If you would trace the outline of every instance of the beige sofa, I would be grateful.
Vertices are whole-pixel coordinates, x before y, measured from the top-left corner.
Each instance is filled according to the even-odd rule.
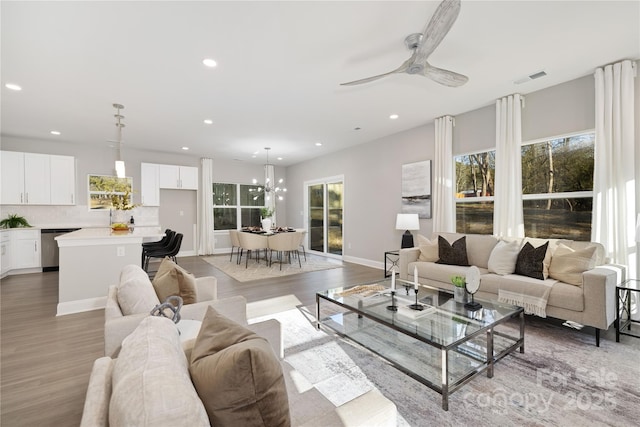
[[[144,270],[136,265],[129,265],[124,268],[121,274],[119,283],[109,287],[105,311],[105,352],[105,356],[116,357],[121,344],[126,337],[131,334],[144,318],[148,317],[151,310],[160,302],[155,293],[152,283]],[[190,320],[201,321],[204,317],[208,307],[212,307],[222,314],[240,324],[244,325],[261,336],[265,337],[279,357],[283,357],[283,351],[280,322],[272,319],[247,326],[246,298],[239,296],[217,300],[217,281],[215,277],[195,278],[197,302],[183,305],[180,311],[182,320]],[[139,311],[139,313],[124,315],[123,307],[127,313],[134,311]]]
[[[85,427],[101,427],[123,425],[140,427],[165,425],[192,427],[209,425],[205,400],[197,392],[204,386],[193,378],[193,359],[191,365],[183,350],[184,345],[175,325],[168,319],[149,316],[142,320],[136,329],[122,342],[122,350],[118,358],[103,357],[95,361],[88,386],[81,425]],[[397,423],[397,410],[394,404],[374,389],[336,408],[318,392],[298,391],[299,378],[286,362],[280,361],[286,386],[285,403],[280,402],[277,408],[269,407],[270,399],[254,401],[257,397],[252,393],[234,400],[234,405],[246,405],[236,424],[234,412],[230,414],[231,425],[260,426],[261,415],[286,412],[286,399],[290,410],[289,421],[277,424],[309,427],[342,426],[373,427],[395,427]],[[221,381],[220,393],[237,393],[237,389]],[[252,381],[243,381],[243,388],[253,389]],[[246,410],[253,411],[254,417],[247,421]],[[259,375],[262,370],[258,369],[254,375]]]
[[[578,285],[555,280],[551,278],[540,280],[515,274],[496,274],[489,271],[489,262],[492,252],[500,240],[496,236],[453,233],[434,233],[430,243],[437,241],[438,236],[442,236],[451,244],[466,235],[466,247],[469,264],[478,267],[481,273],[480,289],[475,296],[479,299],[496,300],[501,290],[511,286],[523,288],[541,286],[550,286],[546,308],[546,316],[574,322],[596,328],[596,345],[599,345],[600,330],[606,330],[615,321],[615,287],[625,276],[625,267],[606,263],[604,248],[599,243],[552,239],[514,238],[502,239],[507,243],[512,243],[520,247],[529,241],[535,248],[548,241],[549,245],[545,264],[552,262],[554,252],[559,245],[577,250],[595,246],[594,263],[596,267],[582,273],[582,283]],[[400,279],[413,280],[414,268],[417,268],[418,281],[423,284],[443,289],[454,290],[450,278],[455,275],[465,275],[469,267],[443,264],[420,260],[422,253],[420,247],[400,249],[399,269]]]

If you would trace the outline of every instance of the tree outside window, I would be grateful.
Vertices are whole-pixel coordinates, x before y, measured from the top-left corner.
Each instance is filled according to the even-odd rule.
[[[233,230],[241,227],[256,226],[260,226],[260,208],[264,207],[264,193],[255,192],[255,186],[249,185],[230,183],[213,183],[214,219],[214,230]]]
[[[495,150],[455,156],[455,173],[456,185],[455,189],[456,205],[456,230],[462,233],[493,234],[493,215],[494,205],[493,201],[494,191],[495,161]]]

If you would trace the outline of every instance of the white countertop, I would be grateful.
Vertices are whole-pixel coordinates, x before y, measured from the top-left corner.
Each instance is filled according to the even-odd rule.
[[[164,236],[164,232],[160,227],[138,226],[132,231],[113,231],[108,227],[85,228],[58,236],[55,239],[60,247],[65,246],[76,246],[85,244],[89,245],[102,244],[130,244],[141,243],[144,241],[155,241],[159,240]]]
[[[67,240],[88,239],[105,238],[103,239],[118,238],[132,238],[153,237],[162,238],[164,234],[160,227],[137,226],[133,231],[114,231],[108,227],[85,228],[56,237],[56,240]]]

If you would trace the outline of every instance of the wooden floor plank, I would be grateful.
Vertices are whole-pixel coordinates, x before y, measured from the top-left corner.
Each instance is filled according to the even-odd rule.
[[[94,360],[102,356],[104,333],[104,310],[56,317],[58,294],[58,272],[47,272],[9,276],[0,281],[0,425],[4,427],[17,426],[79,426],[90,373]],[[354,283],[382,278],[382,270],[347,263],[341,268],[250,282],[239,282],[197,257],[178,258],[178,263],[198,277],[212,275],[218,279],[218,298],[242,295],[250,302],[294,294],[304,305],[314,304],[317,291]]]

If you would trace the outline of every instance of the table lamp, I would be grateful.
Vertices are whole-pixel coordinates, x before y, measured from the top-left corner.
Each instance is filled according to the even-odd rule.
[[[401,248],[409,248],[414,247],[413,236],[409,230],[419,230],[420,228],[419,219],[418,214],[397,214],[396,225],[396,230],[406,230],[402,237]]]

